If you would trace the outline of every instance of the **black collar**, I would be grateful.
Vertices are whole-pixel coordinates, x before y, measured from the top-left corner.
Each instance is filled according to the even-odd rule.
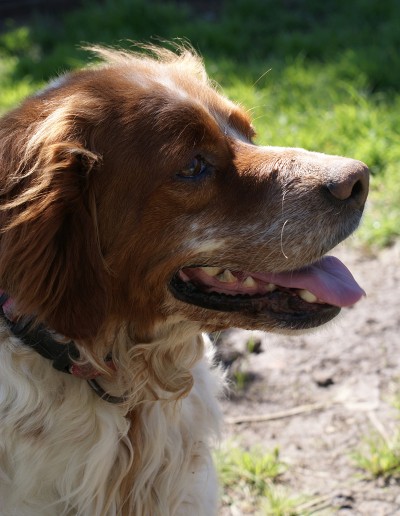
[[[76,376],[82,378],[79,374],[75,374],[76,368],[76,361],[80,358],[80,353],[73,341],[66,343],[61,343],[54,338],[53,333],[42,324],[33,324],[33,317],[19,317],[15,319],[7,316],[4,311],[4,305],[11,300],[7,293],[2,292],[0,296],[0,314],[10,330],[21,342],[52,362],[52,366],[58,371]],[[94,378],[85,378],[90,386],[100,398],[108,402],[116,404],[123,403],[124,399],[120,397],[113,396],[104,391]]]

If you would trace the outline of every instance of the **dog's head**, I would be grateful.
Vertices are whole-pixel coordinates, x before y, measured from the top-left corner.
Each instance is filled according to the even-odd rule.
[[[257,146],[253,143],[254,131],[247,113],[221,95],[209,82],[200,59],[187,50],[178,55],[158,49],[152,57],[101,49],[105,64],[63,76],[0,120],[0,165],[1,187],[0,286],[12,294],[21,312],[37,314],[37,318],[71,338],[93,337],[104,326],[130,323],[141,336],[149,335],[158,322],[171,318],[194,321],[199,328],[210,330],[232,326],[269,330],[306,328],[320,325],[335,316],[341,307],[354,303],[363,293],[340,262],[322,255],[354,231],[359,222],[368,191],[368,171],[365,165],[354,160],[295,149]]]

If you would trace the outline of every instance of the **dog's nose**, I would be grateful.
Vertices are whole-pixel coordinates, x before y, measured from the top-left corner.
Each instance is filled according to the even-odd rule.
[[[364,205],[367,198],[369,186],[369,169],[364,163],[354,160],[345,159],[342,165],[337,167],[334,174],[326,184],[329,193],[336,201],[341,201],[360,209]]]

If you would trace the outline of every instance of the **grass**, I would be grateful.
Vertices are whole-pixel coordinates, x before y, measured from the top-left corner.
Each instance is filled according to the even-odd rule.
[[[303,58],[298,58],[281,70],[272,68],[255,87],[251,82],[243,83],[238,80],[225,88],[226,93],[246,106],[254,106],[251,111],[257,130],[259,143],[300,147],[323,152],[354,157],[367,163],[372,171],[370,199],[359,235],[360,240],[368,246],[379,248],[393,243],[400,235],[400,127],[398,115],[400,104],[400,97],[381,93],[369,94],[349,82],[339,80],[336,76],[339,71],[333,66],[323,66],[305,62]]]
[[[220,483],[223,489],[222,503],[238,513],[253,514],[269,516],[288,516],[300,513],[297,509],[304,500],[293,496],[281,485],[277,485],[277,482],[286,469],[286,465],[280,460],[278,447],[269,452],[256,447],[246,450],[239,446],[230,443],[215,453],[215,457]]]
[[[352,453],[352,458],[357,467],[363,471],[367,478],[377,479],[381,478],[385,481],[392,479],[400,481],[400,430],[393,431],[392,435],[387,435],[381,428],[379,433],[375,431],[364,437],[363,441],[359,448]],[[397,419],[400,419],[400,396],[398,393],[393,400],[392,404],[397,414]]]
[[[257,447],[247,451],[237,446],[232,446],[221,450],[217,455],[217,459],[219,475],[224,486],[229,487],[242,483],[247,485],[257,495],[263,495],[270,485],[271,481],[275,480],[284,472],[286,467],[279,457],[279,449],[275,448],[272,452],[265,453]]]
[[[364,440],[362,447],[353,454],[353,460],[358,467],[369,477],[374,478],[382,478],[385,480],[392,478],[400,479],[400,433],[396,433],[389,441],[378,434],[373,434]]]
[[[281,460],[278,447],[269,452],[255,446],[247,450],[231,442],[226,444],[219,450],[215,452],[214,457],[222,490],[222,502],[224,507],[230,507],[232,514],[253,514],[257,516],[295,516],[311,514],[324,509],[329,511],[334,509],[329,502],[329,497],[311,498],[304,495],[293,494],[282,482],[282,475],[288,470],[288,466]],[[389,440],[378,433],[372,433],[364,439],[362,444],[352,455],[352,460],[359,469],[363,471],[363,476],[367,479],[376,479],[381,478],[386,482],[391,479],[400,480],[400,432],[396,432]]]
[[[88,61],[89,56],[78,48],[83,42],[127,45],[126,40],[148,41],[155,37],[163,39],[186,38],[204,55],[209,74],[220,83],[227,94],[252,112],[258,134],[258,141],[265,144],[302,147],[329,153],[351,156],[366,161],[373,173],[370,201],[359,237],[366,245],[377,248],[393,243],[400,235],[400,126],[398,114],[400,106],[400,33],[397,21],[400,17],[400,3],[395,0],[364,0],[344,1],[293,0],[289,3],[276,0],[233,0],[225,3],[219,14],[205,18],[171,2],[136,0],[104,0],[100,2],[87,1],[80,9],[68,13],[61,18],[37,15],[29,25],[18,26],[11,20],[6,21],[6,29],[0,36],[0,113],[11,107],[50,78],[65,70],[76,68]]]

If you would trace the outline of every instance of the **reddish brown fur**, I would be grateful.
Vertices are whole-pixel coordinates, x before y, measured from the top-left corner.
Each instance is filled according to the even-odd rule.
[[[188,53],[179,58],[159,50],[163,64],[105,50],[103,55],[112,61],[110,65],[73,74],[58,88],[51,88],[30,99],[2,120],[0,124],[2,197],[0,255],[0,276],[3,287],[11,292],[22,312],[35,313],[38,318],[72,338],[92,338],[104,324],[134,323],[136,332],[142,339],[150,338],[155,323],[167,315],[165,286],[173,273],[197,255],[196,249],[188,251],[182,238],[191,219],[204,228],[217,227],[221,218],[228,223],[217,231],[216,238],[230,242],[224,252],[224,265],[247,270],[280,270],[298,267],[315,259],[340,239],[328,220],[334,208],[314,191],[329,178],[331,157],[320,155],[307,170],[308,158],[291,149],[277,154],[273,148],[258,148],[248,143],[254,132],[247,115],[208,85],[199,61]],[[234,237],[234,227],[240,225],[259,229],[260,216],[265,229],[281,218],[284,202],[290,207],[284,217],[292,217],[290,235],[290,256],[283,260],[281,245],[282,222],[266,241],[254,241],[249,232],[240,239]],[[177,181],[175,175],[199,152],[220,172],[200,186]],[[304,246],[304,233],[297,227],[309,216],[316,225],[314,240],[320,239],[321,232],[329,228],[324,242]],[[215,263],[215,256],[206,253],[201,256],[203,263]],[[225,127],[239,134],[242,141],[224,133]],[[193,307],[180,307],[189,317]],[[343,216],[353,215],[347,207],[342,209]],[[202,239],[201,227],[194,238]],[[239,324],[236,315],[229,323]]]
[[[102,49],[98,50],[108,63],[72,74],[26,101],[0,121],[0,286],[13,296],[21,313],[35,314],[37,319],[77,342],[90,361],[100,364],[110,351],[118,368],[110,388],[127,396],[132,420],[130,435],[135,453],[122,490],[126,499],[140,466],[143,431],[140,424],[142,402],[159,398],[159,392],[173,400],[186,396],[192,385],[191,368],[204,351],[201,343],[188,350],[185,331],[191,339],[196,332],[236,326],[268,330],[281,329],[269,315],[213,311],[176,300],[168,288],[171,278],[182,267],[199,264],[225,267],[233,270],[261,272],[292,270],[315,261],[357,227],[367,192],[366,167],[360,162],[293,149],[258,147],[251,142],[254,133],[248,115],[210,86],[199,58],[184,50],[180,56],[157,49],[156,59]],[[178,174],[199,154],[213,166],[213,172],[199,181],[184,180]],[[339,202],[329,189],[333,183],[341,196],[356,181],[360,184],[356,194]]]

